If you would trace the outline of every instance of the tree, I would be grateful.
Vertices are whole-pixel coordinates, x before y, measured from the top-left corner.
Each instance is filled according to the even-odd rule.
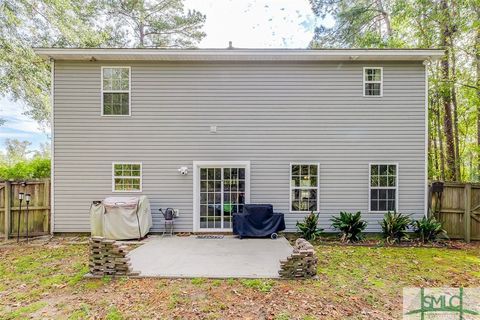
[[[110,29],[97,26],[99,7],[96,1],[72,0],[0,0],[0,94],[23,102],[26,106],[26,114],[43,125],[48,125],[51,113],[49,100],[50,88],[50,64],[36,56],[32,48],[37,47],[94,47],[115,43],[114,32]]]
[[[6,153],[5,158],[6,158],[6,162],[10,164],[15,163],[19,161],[27,159],[28,155],[32,152],[28,150],[32,143],[28,141],[21,141],[17,139],[6,139],[5,142]]]
[[[115,27],[123,32],[130,40],[128,45],[136,47],[193,47],[206,35],[201,30],[205,22],[206,16],[197,11],[193,10],[185,13],[182,0],[159,0],[155,1],[141,0],[106,0],[107,15],[112,17],[115,23]]]
[[[311,44],[312,47],[385,47],[397,45],[396,40],[393,36],[392,25],[390,16],[393,9],[391,1],[387,0],[361,0],[357,1],[343,0],[336,1],[330,0],[310,0],[313,12],[318,16],[324,18],[328,15],[335,17],[335,25],[331,28],[326,28],[322,26],[316,28],[314,38]]]
[[[439,61],[432,62],[428,67],[429,85],[429,151],[429,174],[431,179],[460,180],[480,180],[480,0],[361,0],[357,1],[339,0],[310,0],[313,12],[321,18],[331,14],[336,22],[333,28],[318,27],[311,45],[313,47],[324,47],[337,46],[357,48],[383,47],[390,48],[445,48],[445,56]]]

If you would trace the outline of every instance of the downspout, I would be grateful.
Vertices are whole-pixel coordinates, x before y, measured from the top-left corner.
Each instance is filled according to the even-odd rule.
[[[51,187],[50,194],[50,229],[51,235],[54,235],[55,227],[55,187],[54,189],[55,181],[55,148],[54,125],[54,97],[55,89],[54,91],[55,81],[55,62],[53,58],[50,58],[51,68],[51,92],[50,97],[51,101],[51,176],[50,189]]]
[[[424,181],[424,217],[428,217],[429,198],[428,175],[428,131],[429,122],[428,119],[428,95],[429,91],[428,82],[428,66],[430,62],[426,60],[423,64],[424,64],[425,80],[425,100],[424,105],[425,129],[424,138],[425,136],[424,147],[425,148],[424,155],[425,159],[424,160],[424,168],[425,172]]]

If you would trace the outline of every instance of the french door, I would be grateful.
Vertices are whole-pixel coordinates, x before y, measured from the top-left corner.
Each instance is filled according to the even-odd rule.
[[[232,227],[232,214],[243,212],[243,205],[249,201],[249,163],[242,164],[238,162],[219,162],[217,163],[204,164],[198,163],[195,169],[195,174],[194,181],[197,185],[194,220],[195,219],[194,223],[196,231],[229,231]]]

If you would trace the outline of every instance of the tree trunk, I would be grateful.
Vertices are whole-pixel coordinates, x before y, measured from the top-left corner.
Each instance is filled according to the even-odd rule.
[[[475,44],[475,48],[476,70],[476,78],[477,76],[476,82],[477,108],[477,151],[476,155],[477,167],[477,172],[476,176],[480,181],[480,27],[478,24],[477,26],[476,39]],[[477,22],[480,21],[480,8],[478,7],[476,8],[477,18]]]
[[[138,47],[143,48],[145,47],[144,43],[145,37],[145,32],[144,28],[145,28],[143,23],[139,23],[138,27],[139,29],[139,43]]]
[[[456,60],[455,53],[453,49],[453,43],[452,45],[451,55],[452,75],[452,79],[450,91],[451,93],[451,99],[453,107],[454,136],[455,150],[455,174],[458,180],[461,180],[461,170],[459,140],[458,108],[457,101],[456,89],[455,85],[456,79]]]
[[[440,174],[441,180],[445,181],[445,157],[443,141],[442,135],[441,122],[440,108],[439,101],[437,100],[435,109],[436,119],[437,132],[439,147],[440,168]]]
[[[437,135],[437,124],[436,122],[437,118],[436,117],[432,117],[432,122],[430,125],[429,133],[430,131],[429,137],[430,143],[429,141],[429,146],[431,149],[430,153],[428,153],[432,155],[433,168],[434,167],[433,173],[432,177],[438,181],[440,169],[439,166],[438,152]],[[435,116],[435,103],[433,99],[434,98],[430,99],[430,104],[432,112]]]
[[[457,179],[455,168],[456,163],[452,116],[452,100],[450,87],[449,83],[450,79],[450,69],[449,58],[451,46],[451,34],[449,8],[447,0],[442,0],[441,3],[442,16],[440,36],[441,38],[441,46],[447,51],[441,61],[441,73],[443,85],[442,86],[442,97],[444,109],[444,126],[446,141],[446,174],[445,179],[449,181],[456,181]]]
[[[390,18],[389,14],[384,10],[384,6],[382,0],[378,0],[377,4],[379,12],[380,12],[385,23],[387,33],[387,37],[389,40],[392,35],[392,32]]]

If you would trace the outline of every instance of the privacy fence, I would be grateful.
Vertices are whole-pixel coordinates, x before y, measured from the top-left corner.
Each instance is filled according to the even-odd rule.
[[[437,219],[443,223],[444,228],[451,239],[463,239],[468,242],[471,240],[480,240],[480,184],[446,182],[442,185],[431,187],[431,211]]]
[[[0,183],[0,236],[4,238],[16,236],[18,223],[20,214],[20,236],[25,236],[27,229],[26,201],[23,199],[20,211],[19,193],[31,195],[28,213],[28,236],[44,235],[50,233],[50,211],[51,205],[50,180],[34,180],[36,181],[16,182],[4,181]],[[480,240],[480,184],[446,182],[439,188],[432,187],[430,193],[431,197],[430,205],[431,211],[438,220],[442,222],[451,239]]]
[[[30,199],[28,207],[28,236],[36,236],[48,234],[50,230],[50,180],[39,180],[37,181],[16,182],[6,181],[0,182],[0,235],[6,238],[16,236],[20,217],[20,236],[24,237],[27,233],[27,216],[25,195],[30,194]],[[20,193],[24,193],[23,198],[20,209]]]

